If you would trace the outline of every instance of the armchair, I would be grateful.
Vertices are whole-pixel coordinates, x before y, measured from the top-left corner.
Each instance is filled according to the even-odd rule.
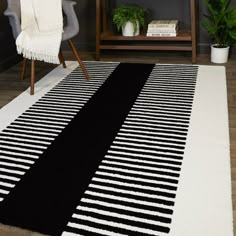
[[[73,42],[72,43],[72,38],[76,36],[79,32],[79,22],[76,15],[74,7],[76,3],[75,1],[67,0],[62,0],[63,20],[64,18],[63,25],[62,41],[68,41],[70,47],[84,74],[87,80],[91,79],[90,78],[84,65]],[[21,31],[21,15],[20,0],[7,0],[7,8],[4,12],[4,15],[8,17],[12,30],[15,41]],[[34,94],[35,72],[35,61],[31,59],[31,75],[30,90],[30,94],[32,95]],[[21,77],[21,79],[24,79],[27,59],[23,58]],[[59,54],[59,59],[64,68],[66,68],[64,57],[60,47]]]

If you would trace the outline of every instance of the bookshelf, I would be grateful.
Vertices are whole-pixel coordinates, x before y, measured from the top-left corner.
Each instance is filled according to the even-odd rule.
[[[146,36],[146,31],[142,32],[139,36],[127,37],[121,35],[121,34],[113,32],[108,26],[108,22],[107,11],[107,0],[96,0],[96,60],[100,60],[102,50],[149,50],[153,51],[157,50],[170,51],[187,51],[191,52],[192,59],[192,63],[196,63],[196,9],[195,0],[190,0],[190,29],[180,29],[177,36],[173,37],[160,37]]]

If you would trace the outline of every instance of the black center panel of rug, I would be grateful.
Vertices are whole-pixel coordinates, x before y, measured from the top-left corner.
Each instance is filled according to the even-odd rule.
[[[139,65],[130,63],[126,64],[121,63],[114,71],[98,91],[94,95],[44,153],[36,163],[26,174],[11,192],[1,205],[0,218],[2,223],[32,230],[42,233],[52,235],[60,235],[63,229],[91,180],[97,168],[107,151],[147,79],[154,65],[144,64]]]

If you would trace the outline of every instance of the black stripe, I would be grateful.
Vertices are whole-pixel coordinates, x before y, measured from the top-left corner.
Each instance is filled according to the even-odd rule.
[[[87,187],[94,173],[128,113],[152,69],[154,65],[146,64],[139,65],[130,63],[128,64],[120,64],[99,90],[95,94],[81,110],[45,152],[34,166],[31,168],[3,202],[0,212],[0,216],[1,222],[25,228],[52,235],[60,235],[63,229],[60,227],[66,225],[80,198]]]

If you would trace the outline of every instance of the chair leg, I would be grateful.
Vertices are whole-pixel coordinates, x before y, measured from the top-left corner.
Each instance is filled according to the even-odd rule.
[[[30,94],[33,95],[34,95],[34,90],[35,76],[35,61],[33,60],[31,60],[31,74],[30,89]]]
[[[25,72],[26,70],[27,58],[23,58],[22,69],[21,76],[21,80],[24,80]]]
[[[78,53],[72,41],[73,40],[68,40],[70,46],[76,58],[80,65],[82,70],[85,75],[86,79],[89,80],[90,78],[84,65],[81,59],[80,58]]]
[[[60,62],[63,66],[63,68],[66,68],[65,60],[61,50],[61,49],[60,47],[59,54],[59,58]]]

